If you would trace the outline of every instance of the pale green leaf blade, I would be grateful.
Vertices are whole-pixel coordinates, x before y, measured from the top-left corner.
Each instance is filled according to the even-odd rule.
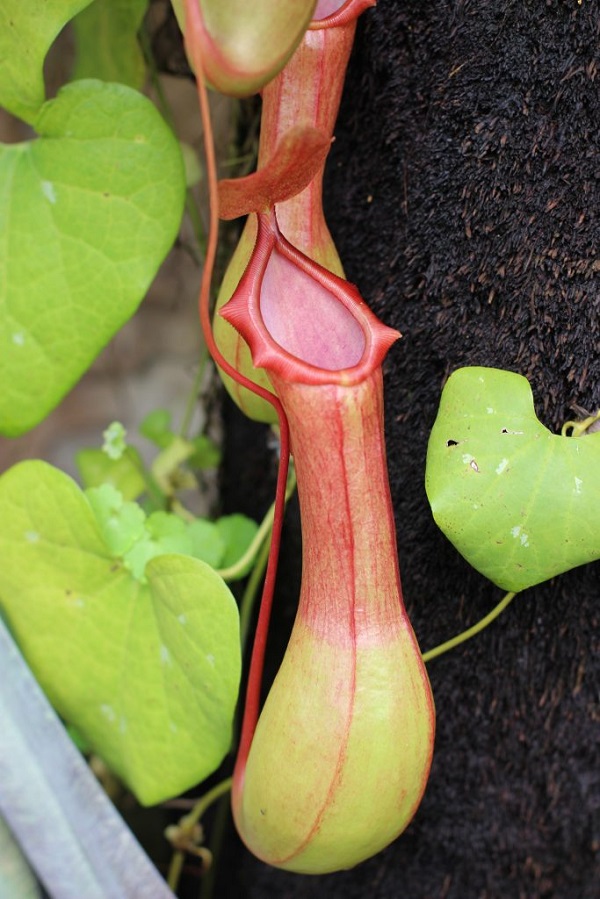
[[[215,524],[226,548],[220,564],[223,569],[235,566],[242,558],[250,546],[259,529],[255,521],[239,513],[226,516],[222,516]],[[251,558],[246,565],[239,569],[235,579],[243,577],[249,572],[255,560]]]
[[[103,539],[111,554],[116,557],[123,557],[139,539],[145,535],[145,526],[146,516],[141,507],[135,502],[125,502],[122,495],[115,487],[107,482],[97,487],[86,489],[86,497],[94,514],[97,524]]]
[[[88,501],[70,478],[43,462],[23,462],[0,477],[0,604],[34,673],[57,710],[131,788],[144,804],[159,802],[193,786],[214,771],[229,748],[240,674],[239,620],[235,601],[223,581],[204,562],[184,556],[166,554],[148,563],[145,583],[135,578],[119,559],[112,558],[101,536]]]
[[[194,451],[189,460],[189,464],[199,469],[208,469],[217,467],[220,463],[221,459],[221,451],[211,438],[206,435],[200,435],[192,440]]]
[[[0,811],[50,895],[56,899],[105,899],[112,897],[135,899],[174,899],[173,895],[116,811],[111,802],[52,710],[0,617],[0,722]],[[6,879],[7,871],[3,861],[0,867],[0,895],[5,899],[26,899]],[[5,895],[1,890],[4,886],[12,890]]]
[[[158,646],[160,658],[165,667],[163,700],[165,704],[164,714],[174,725],[162,737],[172,744],[182,765],[188,756],[194,759],[197,781],[203,780],[217,768],[231,746],[233,720],[239,691],[241,664],[238,609],[232,595],[226,585],[210,566],[199,560],[181,555],[164,555],[151,560],[146,570],[153,601],[156,626],[162,642]],[[158,784],[164,777],[158,762],[155,771],[147,770],[145,775]],[[171,662],[164,660],[163,647],[169,647]]]
[[[188,525],[188,531],[192,544],[190,552],[194,557],[200,559],[215,568],[222,566],[226,547],[225,541],[216,524],[203,519],[197,519]]]
[[[36,123],[41,137],[33,142],[0,147],[0,384],[0,432],[12,437],[34,426],[53,408],[90,365],[97,354],[138,307],[177,233],[184,202],[184,175],[177,142],[150,101],[125,86],[83,80],[64,87],[56,99],[44,105]]]
[[[63,26],[81,10],[89,4],[91,0],[3,0],[0,4],[0,105],[32,125],[38,111],[45,99],[45,92],[43,76],[43,63],[48,50]]]
[[[573,439],[552,434],[536,418],[530,385],[524,377],[510,372],[486,368],[467,368],[456,371],[446,384],[428,446],[426,480],[426,490],[436,523],[470,564],[503,589],[516,592],[600,557],[600,433]]]
[[[165,409],[155,409],[146,416],[140,424],[138,429],[140,434],[145,437],[159,447],[163,449],[170,445],[176,436],[171,427],[171,420],[172,416],[170,411]]]
[[[97,487],[104,483],[111,484],[120,492],[125,500],[131,500],[136,498],[146,490],[146,483],[142,474],[143,468],[143,462],[139,453],[134,448],[130,447],[127,453],[116,459],[111,459],[101,448],[85,448],[77,452],[75,458],[76,463],[82,483],[85,488]]]
[[[145,62],[137,37],[150,0],[94,0],[94,2],[73,19],[73,23],[76,45],[76,58],[73,79],[98,78],[105,81],[121,83],[140,90],[145,82]]]

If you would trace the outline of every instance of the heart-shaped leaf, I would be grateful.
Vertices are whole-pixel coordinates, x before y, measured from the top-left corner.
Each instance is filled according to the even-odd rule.
[[[238,565],[251,545],[258,531],[258,527],[254,521],[241,514],[235,514],[221,517],[216,523],[216,527],[226,548],[225,554],[220,563],[222,569],[230,569]],[[236,579],[246,576],[252,568],[255,558],[251,558],[246,564],[239,568],[235,575]]]
[[[138,579],[110,551],[103,539],[88,500],[70,478],[45,463],[32,461],[17,465],[0,478],[0,604],[30,666],[58,712],[71,723],[145,804],[159,802],[191,787],[214,771],[229,748],[240,674],[238,609],[225,583],[205,562],[182,555],[162,555],[149,561],[142,579]]]
[[[101,448],[84,448],[76,453],[75,459],[81,481],[86,488],[97,487],[103,484],[110,484],[118,490],[125,500],[133,500],[142,494],[146,488],[146,483],[141,473],[143,469],[143,462],[141,456],[135,448],[129,447],[128,452],[117,459],[111,459]]]
[[[81,10],[90,4],[91,0],[2,0],[0,7],[0,105],[18,117],[32,124],[45,98],[43,63],[48,50],[56,37],[66,23]]]
[[[177,233],[184,202],[184,174],[177,142],[150,101],[125,86],[83,80],[65,87],[54,100],[44,105],[35,123],[40,139],[16,145],[0,146],[0,402],[0,432],[13,437],[37,424],[59,401],[138,306]]]
[[[503,589],[516,592],[600,557],[600,433],[574,438],[551,434],[536,417],[530,385],[524,377],[507,371],[476,367],[460,369],[451,375],[443,391],[438,415],[430,436],[427,457],[426,490],[436,523],[471,565]]]
[[[0,811],[45,888],[44,897],[58,899],[96,899],[148,897],[155,899],[174,899],[173,895],[137,842],[51,708],[0,617],[0,759]],[[32,899],[40,893],[22,893],[10,876],[5,857],[0,860],[0,899]]]

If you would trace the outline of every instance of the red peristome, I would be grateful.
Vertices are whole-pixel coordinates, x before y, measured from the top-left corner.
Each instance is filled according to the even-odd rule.
[[[398,332],[382,324],[363,301],[355,287],[311,260],[291,245],[279,231],[274,213],[259,215],[257,239],[250,262],[231,299],[219,312],[237,330],[250,348],[255,365],[295,383],[351,385],[364,380],[369,373],[380,366],[389,348],[400,336]]]

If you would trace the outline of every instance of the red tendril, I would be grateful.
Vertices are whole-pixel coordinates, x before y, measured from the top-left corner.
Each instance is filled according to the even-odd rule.
[[[282,405],[276,396],[260,387],[237,371],[222,355],[216,344],[212,330],[210,311],[210,290],[215,261],[218,236],[218,189],[214,145],[207,91],[203,73],[202,60],[197,37],[202,28],[198,0],[185,0],[186,26],[185,42],[195,69],[201,117],[204,133],[204,149],[209,190],[209,227],[206,253],[199,295],[199,308],[201,325],[208,350],[218,366],[240,384],[269,402],[274,408],[278,416],[280,433],[280,458],[278,470],[271,543],[250,666],[239,748],[239,760],[244,764],[249,751],[259,714],[261,684],[267,637],[274,592],[285,505],[285,497],[289,464],[289,427]]]

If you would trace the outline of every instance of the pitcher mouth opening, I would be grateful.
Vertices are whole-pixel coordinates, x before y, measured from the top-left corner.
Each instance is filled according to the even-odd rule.
[[[313,30],[342,26],[356,20],[363,11],[370,7],[375,5],[376,0],[318,0],[309,28]]]
[[[275,212],[259,214],[256,244],[249,264],[231,300],[220,310],[220,314],[235,327],[249,346],[255,366],[293,382],[311,384],[334,384],[348,386],[361,382],[381,364],[389,348],[400,336],[398,332],[382,324],[363,301],[355,287],[311,260],[286,240],[278,228]]]

